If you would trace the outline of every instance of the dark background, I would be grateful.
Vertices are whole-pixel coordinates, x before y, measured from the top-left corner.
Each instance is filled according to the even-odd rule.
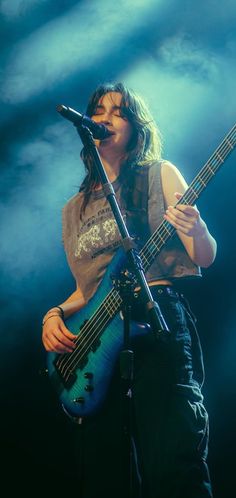
[[[56,105],[61,102],[84,113],[88,96],[98,84],[104,81],[123,81],[142,95],[149,105],[164,137],[164,156],[178,166],[190,183],[235,123],[235,55],[236,43],[235,20],[235,2],[171,0],[119,1],[116,5],[106,0],[77,1],[3,0],[0,4],[1,26],[1,79],[0,83],[1,175],[0,221],[1,229],[0,255],[1,267],[1,347],[0,354],[1,376],[1,453],[3,458],[2,475],[8,486],[8,490],[45,491],[46,478],[54,491],[73,490],[73,457],[70,444],[74,429],[57,404],[57,399],[41,372],[45,364],[45,357],[41,342],[41,318],[49,307],[64,300],[74,289],[74,283],[67,267],[61,240],[61,209],[69,197],[75,193],[85,171],[79,157],[81,144],[74,128],[56,113]],[[205,402],[210,416],[210,435],[209,462],[216,498],[234,498],[236,390],[235,283],[235,151],[233,151],[199,200],[198,206],[218,244],[218,253],[214,264],[204,272],[201,281],[185,288],[197,317],[205,360],[206,380],[204,387]]]

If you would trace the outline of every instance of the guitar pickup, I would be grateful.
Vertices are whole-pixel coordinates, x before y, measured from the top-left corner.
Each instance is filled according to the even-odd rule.
[[[66,370],[65,372],[61,372],[60,369],[60,367],[56,364],[56,360],[54,363],[55,367],[55,370],[59,377],[65,389],[70,389],[75,382],[77,378],[77,376],[74,371],[69,370],[71,371]]]
[[[101,340],[99,338],[96,342],[95,341],[91,347],[91,351],[94,352],[95,352],[100,345],[101,344]]]

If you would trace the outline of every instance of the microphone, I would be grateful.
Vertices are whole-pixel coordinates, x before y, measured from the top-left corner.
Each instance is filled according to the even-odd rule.
[[[59,104],[56,109],[62,116],[72,122],[76,126],[84,126],[88,128],[92,132],[94,139],[104,140],[114,134],[108,130],[103,124],[99,124],[94,121],[90,118],[84,114],[82,114],[69,107]]]

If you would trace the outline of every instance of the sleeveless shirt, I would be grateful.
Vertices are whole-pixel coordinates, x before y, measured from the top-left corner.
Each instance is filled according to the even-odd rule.
[[[62,231],[64,248],[69,266],[77,285],[82,292],[86,302],[93,296],[102,280],[108,266],[117,250],[121,245],[121,237],[110,205],[102,189],[93,191],[82,217],[81,210],[84,195],[82,190],[69,199],[62,211]],[[200,268],[193,263],[176,233],[166,244],[146,274],[147,281],[166,279],[172,280],[177,278],[201,276]],[[148,209],[147,216],[150,234],[154,232],[163,220],[165,207],[161,183],[161,161],[149,167],[148,176]],[[119,178],[112,185],[124,220],[129,227],[129,213],[124,202],[121,197],[121,186]]]

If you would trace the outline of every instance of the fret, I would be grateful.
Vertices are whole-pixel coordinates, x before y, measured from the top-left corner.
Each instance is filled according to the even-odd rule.
[[[230,140],[226,138],[225,140],[229,146],[232,151],[234,147]]]
[[[106,300],[103,304],[103,307],[106,312],[110,318],[111,317],[114,315],[114,311],[116,311],[116,307],[115,309],[114,304],[110,303],[108,305],[108,303]],[[102,309],[102,313],[103,315],[103,311]]]
[[[215,175],[215,171],[212,169],[210,165],[209,164],[208,169],[212,174],[213,175]]]
[[[115,289],[106,297],[108,298],[104,301],[104,305],[105,305],[108,312],[109,312],[110,316],[113,316],[114,314],[118,309],[121,303],[121,299],[120,296],[116,290]]]
[[[195,198],[197,198],[199,194],[197,193],[196,192],[193,186],[191,185],[193,184],[191,184],[188,189],[189,192],[193,192]],[[183,198],[182,196],[181,203],[183,203]]]
[[[228,139],[227,142],[230,148],[233,150],[233,149],[234,148],[232,144]]]
[[[163,227],[162,225],[162,227],[165,231],[165,236],[168,237],[172,234],[173,227],[171,226],[166,220],[162,222]]]
[[[220,159],[220,162],[223,163],[224,161],[224,160],[219,153],[217,153],[217,157],[221,158]]]
[[[156,252],[155,251],[157,248],[158,250],[158,243],[157,245],[156,241],[152,240],[152,251]],[[161,239],[160,233],[159,235],[158,233],[158,238]]]
[[[164,242],[165,242],[165,238],[164,238],[159,234],[158,236],[161,241]]]
[[[143,254],[142,258],[142,262],[143,268],[148,268],[149,265],[148,256]]]
[[[205,183],[202,178],[199,176],[197,180],[196,178],[195,184],[196,182],[196,187],[199,188],[201,188],[203,186],[205,188],[207,184],[206,185],[206,181]],[[199,185],[199,181],[200,183],[202,185]]]

